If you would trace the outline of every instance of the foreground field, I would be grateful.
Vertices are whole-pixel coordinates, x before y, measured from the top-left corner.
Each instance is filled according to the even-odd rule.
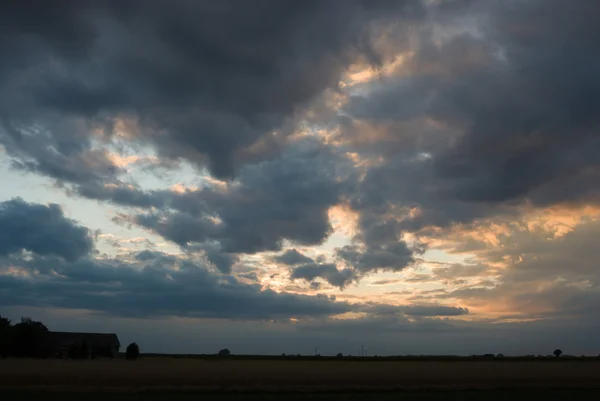
[[[62,360],[0,360],[0,385],[4,390],[36,389],[89,390],[154,390],[167,391],[171,389],[197,391],[337,391],[381,391],[415,389],[455,389],[528,388],[600,388],[600,361],[446,361],[308,361],[264,360],[260,361],[227,359],[220,360],[153,358],[145,358],[137,361],[113,360],[80,361]]]
[[[190,401],[195,400],[212,401],[354,401],[376,400],[381,401],[441,401],[452,400],[475,401],[504,401],[508,400],[547,401],[554,400],[585,401],[598,399],[598,391],[589,389],[549,390],[514,389],[510,390],[447,391],[421,391],[374,393],[304,393],[282,394],[270,393],[266,394],[256,393],[201,394],[190,392],[186,393],[168,392],[108,393],[97,392],[93,393],[61,392],[38,392],[24,391],[0,392],[0,398],[4,401],[82,401],[99,401],[103,400],[116,401]]]

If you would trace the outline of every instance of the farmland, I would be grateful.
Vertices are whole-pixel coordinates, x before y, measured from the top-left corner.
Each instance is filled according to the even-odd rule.
[[[322,360],[258,360],[227,358],[197,359],[157,357],[128,361],[122,359],[82,361],[66,360],[38,360],[14,359],[0,360],[0,394],[5,399],[37,399],[36,394],[44,399],[68,399],[69,394],[74,396],[83,391],[91,395],[91,400],[100,393],[111,392],[110,400],[118,400],[133,392],[137,395],[143,394],[142,399],[193,399],[192,395],[202,391],[204,399],[219,398],[216,393],[228,392],[227,399],[252,400],[261,393],[260,399],[275,399],[283,393],[294,399],[311,392],[313,399],[319,399],[319,394],[328,399],[338,399],[342,392],[355,392],[357,397],[365,392],[378,393],[378,399],[392,399],[397,391],[404,391],[403,399],[408,399],[418,393],[421,399],[436,399],[440,391],[463,395],[463,399],[471,399],[473,390],[495,390],[489,394],[509,396],[511,391],[540,393],[541,388],[552,388],[556,391],[573,391],[583,397],[600,387],[600,360],[533,360],[527,361],[495,360],[403,361],[395,360],[367,361],[326,359]],[[342,399],[354,399],[346,395]],[[173,392],[177,392],[177,397],[173,398]]]

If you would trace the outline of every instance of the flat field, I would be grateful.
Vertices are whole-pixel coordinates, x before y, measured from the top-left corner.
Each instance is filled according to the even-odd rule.
[[[29,389],[93,391],[98,389],[121,391],[160,391],[247,392],[302,392],[347,391],[436,390],[554,388],[573,388],[600,389],[600,361],[553,360],[531,361],[371,361],[321,360],[282,360],[194,359],[165,358],[142,358],[136,361],[117,360],[95,360],[83,361],[61,360],[26,360],[12,359],[0,360],[0,391]]]
[[[445,391],[436,390],[381,392],[362,392],[346,393],[342,392],[310,393],[225,393],[171,392],[150,391],[142,392],[61,392],[5,391],[0,393],[0,398],[4,401],[136,401],[192,401],[196,400],[209,401],[367,401],[371,400],[382,401],[444,401],[451,400],[474,401],[538,401],[566,401],[598,401],[598,390],[588,389],[563,389],[559,390],[537,389],[513,389],[507,390],[495,389],[493,390],[465,390]]]

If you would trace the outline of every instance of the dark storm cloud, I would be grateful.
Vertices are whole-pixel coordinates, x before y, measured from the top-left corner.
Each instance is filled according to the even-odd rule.
[[[39,125],[35,124],[25,127],[7,117],[6,107],[1,104],[4,99],[0,96],[0,142],[12,158],[12,166],[18,169],[49,176],[61,183],[88,184],[101,185],[105,182],[112,182],[123,171],[110,160],[106,150],[93,148],[91,139],[87,133],[93,124],[84,122],[54,117],[48,117]]]
[[[406,242],[392,236],[381,240],[378,244],[369,244],[364,248],[354,245],[347,245],[336,250],[337,257],[363,274],[380,270],[399,271],[405,268],[414,262],[413,254],[414,250],[409,249]]]
[[[373,47],[373,38],[391,21],[395,26],[424,14],[419,2],[357,1],[326,1],[263,1],[256,5],[242,1],[210,2],[180,2],[165,8],[162,2],[79,2],[60,13],[58,33],[51,34],[52,24],[37,21],[40,16],[23,11],[21,3],[6,3],[12,21],[2,27],[12,42],[1,43],[0,51],[17,44],[22,50],[2,66],[0,81],[4,88],[0,97],[1,137],[15,167],[55,177],[73,194],[129,206],[155,208],[153,212],[137,215],[133,221],[185,247],[198,243],[219,243],[219,253],[205,255],[220,269],[228,272],[234,262],[232,253],[250,253],[280,249],[284,239],[303,245],[320,245],[332,231],[326,211],[352,189],[354,178],[339,176],[348,163],[326,160],[333,155],[326,150],[282,151],[286,136],[293,130],[295,116],[327,89],[337,87],[341,74],[352,62],[378,63],[384,55]],[[166,191],[146,191],[118,180],[124,171],[113,163],[106,151],[97,149],[109,142],[118,118],[133,122],[127,141],[152,144],[164,159],[185,158],[221,177],[237,176],[226,194],[213,188],[177,194]],[[400,269],[410,261],[397,246],[377,243],[357,268],[368,271],[384,268]],[[42,10],[44,4],[28,4]]]
[[[454,189],[453,182],[446,182],[435,174],[435,160],[428,158],[418,159],[407,153],[402,153],[390,159],[381,165],[374,167],[367,172],[351,201],[351,206],[362,214],[359,223],[366,239],[371,238],[372,242],[383,241],[386,234],[389,241],[395,241],[403,231],[416,231],[429,226],[446,227],[454,223],[466,224],[475,220],[495,215],[516,215],[518,202],[508,202],[500,204],[492,204],[484,202],[469,202],[456,198],[453,193]],[[401,221],[389,223],[390,214],[399,214],[405,218]]]
[[[120,205],[131,206],[145,208],[151,208],[153,207],[160,208],[164,207],[171,193],[166,191],[145,191],[138,187],[121,183],[110,185],[100,181],[92,181],[83,183],[68,191],[74,194],[93,199],[111,202]]]
[[[337,204],[347,194],[355,180],[353,170],[347,159],[317,141],[305,140],[296,142],[294,147],[289,149],[278,158],[255,165],[247,166],[240,171],[238,178],[225,189],[218,187],[208,187],[195,191],[191,190],[182,194],[170,193],[165,210],[137,215],[134,219],[135,223],[152,230],[184,247],[196,242],[217,241],[224,252],[241,253],[251,253],[280,250],[284,239],[303,245],[316,245],[322,243],[332,231],[328,215],[329,208]]]
[[[416,248],[410,249],[405,242],[399,238],[400,231],[393,224],[385,224],[375,227],[362,227],[362,232],[353,239],[359,240],[365,245],[348,245],[335,249],[335,257],[345,268],[341,269],[334,263],[308,263],[294,268],[291,275],[291,279],[304,279],[310,282],[318,277],[323,279],[333,286],[338,287],[342,289],[353,282],[358,281],[367,274],[379,271],[399,271],[409,266],[415,261],[413,253],[422,251]]]
[[[362,88],[365,93],[352,98],[345,110],[356,122],[343,121],[350,145],[365,155],[383,156],[384,160],[367,173],[352,203],[356,210],[366,215],[382,216],[402,209],[406,216],[412,207],[419,210],[400,224],[402,230],[417,230],[429,226],[445,226],[501,214],[515,214],[515,208],[526,203],[542,206],[564,203],[597,203],[600,198],[597,182],[600,178],[600,140],[597,134],[600,124],[596,110],[600,102],[600,87],[597,76],[600,59],[597,49],[600,30],[595,21],[600,12],[600,5],[593,1],[572,2],[536,0],[516,4],[503,2],[459,2],[455,5],[463,11],[438,9],[433,20],[438,29],[477,28],[477,35],[466,33],[447,37],[442,43],[425,24],[419,35],[419,40],[401,68],[403,72]],[[359,143],[354,139],[357,120],[379,131],[378,139]],[[435,122],[435,128],[426,124],[426,120]]]
[[[35,152],[21,140],[25,131],[57,121],[84,120],[110,132],[115,118],[133,118],[144,133],[137,140],[154,144],[163,157],[186,158],[199,165],[207,165],[215,176],[230,177],[244,160],[260,160],[263,154],[271,154],[279,142],[268,140],[274,131],[287,136],[295,114],[326,89],[336,87],[341,74],[351,62],[361,59],[378,62],[380,58],[372,45],[373,22],[396,21],[404,16],[421,15],[419,2],[359,1],[305,1],[178,1],[172,2],[131,0],[99,2],[85,1],[51,6],[42,1],[2,2],[0,53],[6,55],[0,64],[0,83],[3,88],[0,105],[4,117],[2,140],[13,155],[29,158],[35,170],[52,176],[56,173],[38,161],[56,156],[49,152]],[[62,146],[57,155],[66,158],[76,157],[82,153],[73,148],[78,143],[51,126],[44,135],[49,143]],[[260,140],[270,145],[258,151],[250,148]],[[86,129],[76,135],[85,142],[89,137]]]
[[[224,273],[230,273],[233,265],[237,262],[238,258],[237,256],[225,253],[222,253],[213,249],[204,251],[209,262],[213,264],[219,270]]]
[[[208,262],[220,271],[226,274],[230,274],[232,270],[233,265],[239,261],[239,256],[235,254],[222,252],[219,244],[205,244],[189,248],[194,251],[199,250],[203,252],[204,256]]]
[[[69,261],[73,261],[90,253],[95,245],[88,229],[65,217],[60,206],[56,204],[44,205],[24,202],[20,197],[0,203],[0,256],[5,256],[23,251],[28,251],[38,255],[46,256],[53,255],[61,257]]]
[[[335,249],[335,258],[351,270],[343,270],[344,276],[331,275],[332,269],[323,270],[321,276],[328,281],[332,280],[338,283],[348,283],[370,273],[382,270],[393,271],[399,271],[410,265],[415,261],[413,254],[423,251],[417,247],[409,247],[401,237],[402,232],[399,224],[386,220],[372,211],[363,210],[358,222],[360,232],[354,236],[353,241],[363,245],[347,245]],[[351,197],[356,195],[356,189],[360,188],[364,180],[360,180],[354,188]],[[317,270],[310,268],[311,274]]]
[[[14,258],[1,260],[2,267],[14,266],[22,268],[29,272],[37,272],[35,277],[26,278],[4,275],[0,277],[2,305],[43,306],[90,309],[116,315],[145,317],[160,315],[169,315],[245,319],[262,319],[333,315],[351,310],[350,304],[335,302],[324,296],[314,297],[281,293],[261,289],[260,285],[242,284],[232,277],[212,274],[203,265],[191,260],[183,260],[161,255],[151,259],[145,254],[134,263],[123,260],[95,260],[85,258],[71,264],[52,257],[37,257],[29,260]]]
[[[437,172],[441,177],[454,180],[456,197],[473,202],[500,202],[527,197],[537,203],[545,203],[542,193],[554,192],[558,201],[585,199],[585,193],[564,193],[563,177],[576,178],[600,163],[598,137],[595,133],[600,125],[595,109],[600,102],[600,86],[597,82],[597,71],[600,61],[596,51],[600,30],[593,21],[600,11],[600,4],[588,1],[568,5],[555,0],[524,3],[517,12],[511,7],[494,7],[485,34],[490,44],[486,50],[488,61],[468,70],[470,80],[460,71],[456,72],[460,84],[450,83],[442,87],[433,106],[433,114],[442,119],[464,119],[470,126],[453,149],[438,159]],[[472,53],[482,46],[475,41],[459,38],[456,43],[449,44],[448,53],[460,45]],[[445,57],[444,49],[441,54],[432,54],[433,62],[439,57]],[[492,51],[501,52],[502,57],[492,57]],[[595,179],[593,174],[588,179]]]
[[[232,276],[212,273],[199,259],[177,257],[156,252],[141,252],[122,259],[98,259],[84,258],[71,262],[52,256],[37,256],[26,258],[19,255],[0,258],[0,302],[7,306],[27,306],[87,309],[112,315],[144,318],[160,316],[184,316],[210,318],[255,320],[288,318],[325,317],[349,312],[366,310],[376,316],[384,305],[373,306],[335,301],[335,297],[323,295],[310,296],[265,290],[258,284],[243,284]],[[391,306],[383,312],[390,315],[395,307]],[[15,269],[19,269],[19,274],[13,275]]]
[[[345,269],[339,270],[337,266],[333,263],[325,264],[310,263],[296,267],[292,270],[291,279],[303,279],[310,282],[319,277],[326,281],[331,285],[342,289],[356,279],[356,274],[354,270],[350,269]]]
[[[308,257],[294,249],[289,249],[282,254],[277,256],[273,258],[275,262],[291,266],[310,263],[314,263],[314,260],[312,258]]]

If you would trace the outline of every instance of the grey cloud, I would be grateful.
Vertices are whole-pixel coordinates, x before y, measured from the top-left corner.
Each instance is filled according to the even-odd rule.
[[[359,95],[352,97],[351,101],[344,110],[348,114],[355,118],[375,121],[381,123],[407,120],[418,116],[424,113],[429,108],[430,86],[432,84],[423,78],[417,79],[401,79],[394,85],[390,85],[385,82],[372,84],[368,85],[369,95]],[[372,97],[375,97],[377,101],[373,102]],[[351,121],[344,122],[351,124]]]
[[[332,334],[339,338],[339,336],[356,335],[360,338],[367,336],[376,338],[389,333],[400,333],[404,334],[413,332],[422,334],[429,333],[437,333],[462,332],[464,329],[455,325],[451,322],[433,317],[418,317],[414,318],[400,314],[385,314],[381,316],[369,315],[367,317],[355,319],[336,319],[332,321],[326,321],[320,320],[303,322],[297,328],[302,331],[312,331],[325,334]],[[372,354],[377,347],[376,343],[370,349]],[[405,354],[411,354],[415,351],[407,349]],[[391,352],[397,356],[398,352]]]
[[[362,231],[368,234],[380,225],[388,224],[385,219],[391,214],[399,214],[404,219],[394,224],[394,232],[389,234],[393,240],[403,231],[416,231],[433,226],[446,227],[454,223],[467,224],[477,219],[485,218],[491,215],[517,215],[516,204],[491,205],[486,203],[472,203],[463,201],[451,195],[454,183],[441,181],[435,174],[434,159],[419,159],[407,152],[403,152],[379,166],[372,168],[367,172],[351,202],[352,207],[361,213],[361,221]],[[413,209],[417,212],[410,214]]]
[[[295,114],[328,88],[336,88],[341,74],[350,63],[366,58],[376,64],[379,55],[372,43],[372,23],[423,15],[419,3],[378,1],[293,1],[285,3],[269,0],[253,4],[244,1],[198,2],[178,1],[167,9],[161,1],[126,0],[101,2],[84,1],[52,8],[41,2],[10,2],[2,5],[2,36],[6,38],[0,45],[0,53],[13,55],[0,63],[0,81],[4,85],[0,105],[14,130],[21,132],[29,127],[44,124],[50,118],[69,120],[81,118],[102,123],[109,132],[116,117],[134,118],[145,134],[136,140],[153,144],[163,157],[174,159],[185,158],[201,166],[208,166],[215,176],[230,177],[244,160],[258,160],[273,153],[272,148],[279,142],[267,140],[274,130],[285,136],[290,132]],[[51,152],[35,153],[5,133],[2,138],[13,154],[23,150],[31,158],[37,171],[51,175],[56,173],[37,161],[51,156]],[[56,146],[65,136],[52,129],[46,139]],[[258,152],[251,147],[261,141],[270,145]],[[74,154],[66,151],[60,154],[64,159]],[[78,142],[66,140],[70,148]]]
[[[378,286],[383,286],[396,284],[402,282],[402,280],[398,279],[384,279],[380,280],[377,280],[370,283],[371,285]]]
[[[224,190],[220,188],[205,188],[180,194],[174,193],[158,195],[162,199],[169,199],[164,210],[140,214],[134,217],[135,223],[152,230],[182,246],[214,240],[220,244],[222,251],[230,253],[250,253],[280,250],[284,239],[303,245],[316,245],[322,243],[332,231],[328,215],[329,208],[339,203],[352,186],[355,178],[353,169],[346,158],[316,140],[303,140],[276,159],[243,168],[239,173],[239,177]]]
[[[186,246],[192,242],[202,242],[210,239],[212,235],[216,235],[218,227],[214,221],[207,218],[195,218],[187,214],[163,212],[159,214],[143,214],[135,216],[134,222],[139,225],[151,229],[166,238],[182,246]]]
[[[578,204],[597,203],[600,198],[597,188],[600,144],[596,134],[600,121],[594,111],[600,100],[600,87],[596,83],[596,67],[600,62],[596,49],[600,31],[593,22],[600,6],[591,0],[567,5],[559,0],[536,0],[514,6],[501,2],[476,3],[459,2],[450,10],[444,7],[435,10],[431,21],[437,28],[423,24],[414,47],[397,75],[363,86],[361,95],[353,97],[345,110],[349,116],[340,124],[346,133],[347,145],[364,156],[384,158],[379,164],[368,171],[352,204],[355,209],[363,214],[373,213],[378,216],[394,213],[406,216],[399,229],[413,231],[432,226],[444,227],[454,223],[469,223],[477,219],[500,215],[514,216],[521,205],[545,206],[560,203]],[[354,134],[358,122],[371,127],[373,132],[379,132],[373,141],[356,142]],[[450,31],[459,26],[477,28],[478,34],[463,33],[440,40],[433,32],[440,28]],[[419,212],[408,216],[411,207]]]
[[[45,175],[55,178],[61,184],[65,182],[79,184],[113,182],[123,171],[110,160],[106,150],[92,147],[92,139],[86,133],[99,125],[92,122],[86,122],[80,119],[71,119],[67,120],[54,116],[48,116],[42,123],[25,126],[20,122],[10,118],[6,108],[2,103],[3,99],[0,95],[0,142],[12,158],[12,167],[19,169]]]
[[[465,315],[469,313],[467,308],[439,305],[411,305],[401,306],[382,304],[369,304],[363,309],[367,312],[376,315],[391,315],[402,314],[410,316],[424,317],[445,316],[456,316]]]
[[[32,259],[14,258],[0,260],[3,270],[12,265],[37,275],[29,277],[18,277],[5,274],[0,277],[2,305],[36,306],[87,309],[113,315],[144,317],[164,315],[207,317],[227,319],[263,319],[333,315],[352,310],[352,306],[346,303],[334,302],[330,298],[279,293],[269,290],[262,290],[260,285],[242,284],[232,277],[212,274],[202,264],[192,259],[181,259],[157,254],[155,258],[146,253],[135,262],[115,259],[94,260],[84,259],[71,263],[52,257],[36,257]]]
[[[454,264],[443,267],[439,267],[432,269],[433,279],[447,280],[465,278],[484,275],[491,273],[489,266],[482,264]]]
[[[260,284],[243,284],[232,276],[212,273],[199,258],[167,255],[159,252],[141,252],[114,259],[105,258],[99,259],[84,258],[71,262],[52,256],[37,256],[26,258],[19,255],[0,259],[0,302],[6,306],[83,309],[115,316],[146,318],[161,316],[182,316],[204,318],[253,320],[300,318],[323,318],[348,312],[368,310],[374,315],[388,312],[382,304],[379,311],[371,305],[358,304],[336,301],[334,296],[323,295],[309,296],[264,290]],[[19,268],[19,274],[10,273]]]
[[[150,260],[154,260],[162,258],[166,259],[169,263],[173,263],[175,260],[175,258],[158,251],[144,250],[139,252],[135,255],[135,259],[143,262],[146,261]]]
[[[89,230],[79,225],[74,221],[65,217],[60,206],[56,204],[44,205],[26,202],[19,198],[0,202],[0,257],[23,251],[29,251],[41,256],[52,255],[59,256],[69,261],[73,261],[90,253],[94,247],[93,239]]]
[[[409,248],[406,242],[401,239],[402,229],[401,225],[389,218],[389,215],[381,214],[381,208],[376,207],[369,207],[360,209],[356,207],[357,202],[363,202],[365,197],[375,196],[379,198],[379,195],[366,192],[354,192],[351,198],[351,205],[357,210],[361,211],[358,223],[360,231],[354,238],[354,242],[359,242],[363,245],[347,245],[336,249],[336,257],[362,274],[383,270],[390,271],[400,271],[415,262],[413,255],[422,251],[416,248]],[[361,190],[364,179],[359,182],[357,189]]]
[[[389,22],[407,21],[424,16],[420,2],[355,1],[307,1],[284,4],[265,0],[260,8],[242,1],[226,1],[217,6],[206,3],[182,3],[165,11],[158,2],[84,3],[66,9],[60,19],[64,26],[56,37],[49,33],[51,25],[24,28],[36,22],[16,4],[9,4],[12,21],[2,28],[24,49],[21,69],[6,63],[0,81],[6,83],[5,98],[0,98],[2,121],[0,136],[17,167],[56,177],[73,194],[129,206],[159,209],[129,219],[185,247],[195,243],[218,242],[224,254],[280,250],[284,239],[303,245],[321,244],[331,232],[327,211],[353,188],[354,178],[340,176],[339,169],[348,169],[349,164],[327,159],[334,156],[326,149],[295,152],[304,146],[294,141],[285,148],[286,136],[293,131],[295,116],[327,89],[337,87],[340,75],[352,62],[378,63],[384,55],[371,39]],[[134,121],[126,139],[134,143],[151,144],[166,161],[185,158],[201,167],[208,166],[214,176],[236,178],[227,195],[211,189],[178,194],[162,191],[148,191],[119,181],[122,172],[94,142],[109,142],[119,120]],[[366,271],[403,268],[410,259],[403,248],[390,243],[371,247],[356,268]],[[71,42],[68,34],[82,29],[86,33]],[[92,129],[102,134],[91,136]],[[71,51],[61,51],[68,44]]]
[[[576,283],[587,283],[591,288],[600,285],[600,280],[596,273],[597,260],[600,256],[600,252],[594,241],[600,234],[600,224],[596,218],[583,219],[571,227],[568,232],[557,235],[556,226],[546,225],[544,221],[539,222],[522,220],[511,220],[509,225],[504,221],[506,232],[496,236],[498,243],[494,246],[480,242],[477,248],[472,247],[470,251],[477,255],[477,263],[463,264],[454,264],[447,267],[433,269],[434,275],[441,279],[493,276],[507,286],[519,285],[525,286],[531,283],[561,281]],[[492,267],[497,264],[507,265],[508,268]],[[458,240],[456,249],[460,249],[461,244]]]
[[[423,282],[434,281],[434,277],[428,274],[422,274],[424,273],[420,274],[417,274],[408,278],[404,279],[404,281],[409,282]]]
[[[322,278],[331,285],[342,289],[356,279],[356,272],[351,269],[345,269],[339,270],[336,265],[331,263],[325,264],[310,263],[296,267],[292,270],[291,279],[303,279],[308,281],[312,281],[318,277]]]
[[[364,273],[381,270],[400,271],[414,261],[411,251],[403,241],[399,241],[395,243],[390,242],[382,245],[373,245],[363,250],[354,245],[347,245],[337,250],[337,256],[346,263]]]
[[[244,278],[253,282],[258,282],[259,280],[258,276],[256,272],[251,272],[247,273],[244,273],[238,274],[238,276]]]
[[[275,262],[287,265],[293,266],[303,264],[314,263],[314,260],[312,258],[308,257],[294,249],[290,249],[281,254],[273,258]]]
[[[222,252],[219,245],[215,244],[204,244],[204,245],[192,248],[195,250],[202,250],[206,259],[210,264],[214,265],[217,269],[223,273],[230,274],[234,264],[239,261],[239,256],[233,254]]]
[[[130,185],[126,185],[120,182],[113,183],[111,182],[108,183],[96,180],[96,181],[83,182],[75,186],[75,188],[70,190],[71,193],[88,198],[104,201],[109,201],[116,204],[146,208],[154,207],[159,208],[164,207],[167,201],[166,198],[169,194],[164,191],[145,191],[141,188]]]
[[[598,309],[600,305],[600,281],[597,271],[597,263],[600,253],[594,242],[600,232],[600,223],[591,219],[574,226],[572,231],[556,237],[553,230],[514,221],[507,228],[508,232],[504,235],[500,235],[496,246],[481,244],[479,249],[472,250],[477,254],[478,264],[453,265],[448,268],[434,269],[434,273],[441,279],[460,277],[484,278],[494,276],[494,281],[484,279],[445,294],[438,294],[434,298],[458,300],[466,306],[486,304],[487,308],[495,312],[519,317],[552,319],[563,318],[594,320],[598,318]],[[501,262],[502,268],[495,267]]]

